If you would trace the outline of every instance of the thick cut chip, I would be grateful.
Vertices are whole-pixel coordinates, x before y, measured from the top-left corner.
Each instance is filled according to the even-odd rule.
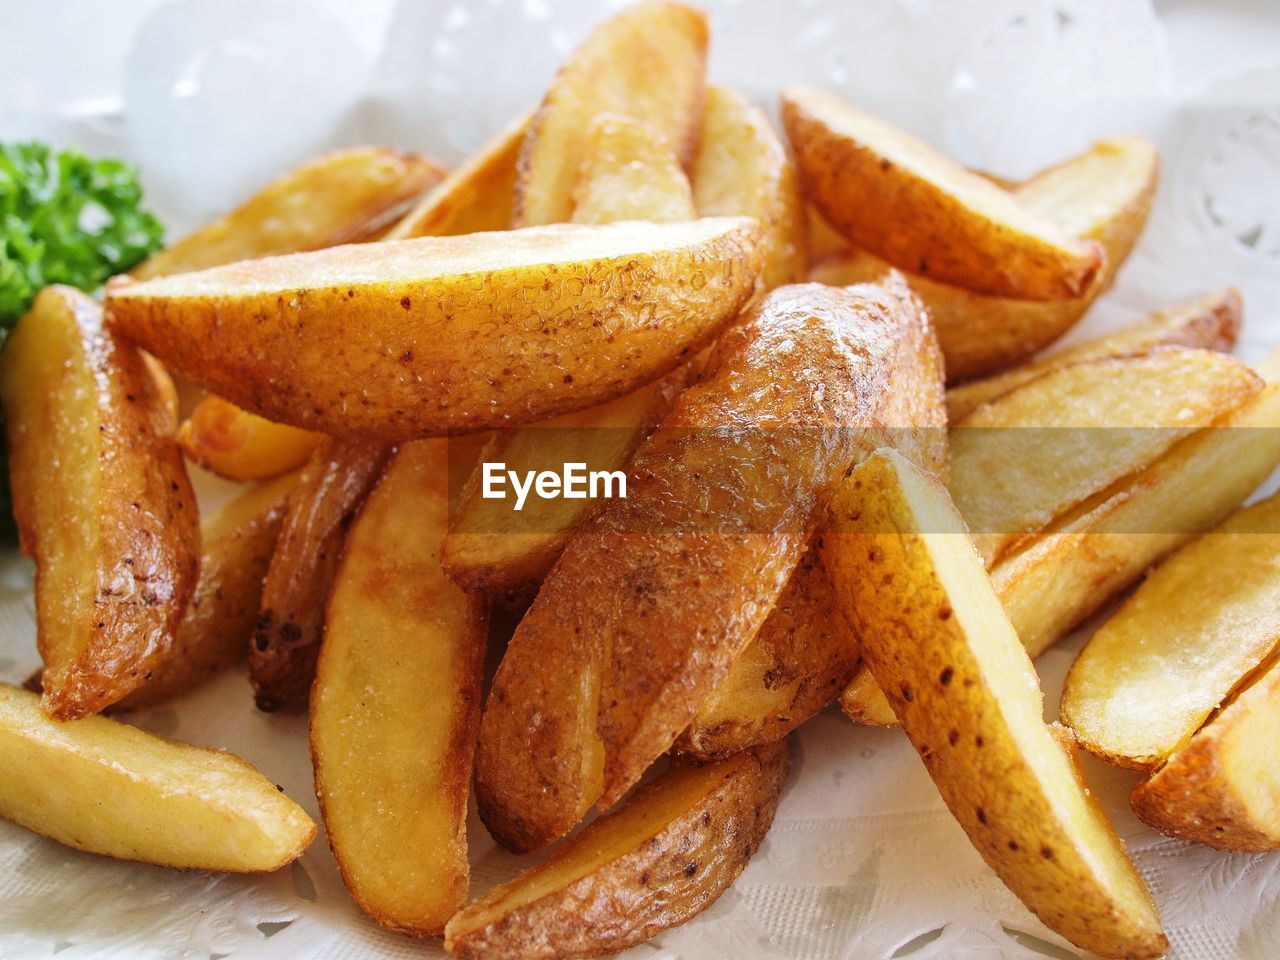
[[[347,887],[363,909],[382,925],[423,936],[441,934],[447,921],[466,901],[469,874],[465,825],[480,694],[487,617],[483,606],[447,580],[438,558],[448,521],[448,443],[442,439],[406,445],[398,451],[352,527],[330,599],[311,707],[311,742],[317,790],[329,840]]]
[[[1074,729],[1078,739],[1090,752],[1121,765],[1150,771],[1187,743],[1204,722],[1280,643],[1280,496],[1275,496],[1231,516],[1226,522],[1176,551],[1154,570],[1112,618],[1091,637],[1067,675],[1061,707],[1062,720]]]
[[[898,720],[896,715],[868,667],[862,666],[840,695],[841,710],[854,722],[875,726],[898,726]]]
[[[0,684],[0,816],[76,849],[122,859],[192,870],[263,872],[275,870],[298,858],[314,839],[316,826],[306,813],[257,770],[232,754],[160,739],[126,724],[96,715],[64,724],[46,717],[35,694]]]
[[[534,116],[520,156],[514,225],[527,226],[560,223],[571,219],[576,181],[591,144],[593,123],[604,113],[620,114],[651,126],[672,144],[683,165],[688,169],[696,146],[705,88],[705,68],[708,33],[705,13],[684,4],[651,0],[622,10],[594,30],[564,64]]]
[[[694,219],[695,213],[690,184],[671,145],[661,133],[651,126],[622,115],[606,114],[598,118],[591,131],[588,153],[583,161],[574,193],[573,223],[603,224],[635,219],[666,222]]]
[[[323,435],[271,421],[243,410],[218,397],[210,396],[201,401],[179,428],[178,441],[188,458],[218,475],[235,481],[267,480],[300,468],[324,439]]]
[[[112,325],[182,374],[246,409],[274,420],[331,434],[391,440],[516,425],[599,404],[661,377],[708,344],[753,296],[761,269],[760,227],[746,218],[704,218],[686,223],[553,226],[455,237],[435,237],[349,246],[244,263],[144,282],[112,281],[107,298]]]
[[[627,498],[611,500],[571,539],[505,651],[487,702],[477,754],[477,802],[490,831],[513,849],[536,849],[567,833],[596,800],[606,807],[619,798],[685,729],[773,608],[819,521],[825,493],[844,471],[892,433],[898,443],[931,449],[944,441],[940,357],[924,317],[901,283],[890,278],[885,286],[837,290],[810,284],[781,288],[725,336],[709,377],[684,392],[661,427],[640,446],[629,470]]]
[[[1050,927],[1081,948],[1114,958],[1156,958],[1167,948],[1154,901],[1099,804],[1089,794],[1075,763],[1042,718],[1042,699],[1034,668],[1001,606],[962,521],[940,483],[895,452],[886,449],[856,468],[835,496],[832,511],[834,527],[824,540],[824,556],[839,603],[861,638],[867,662],[947,804],[983,858],[1018,897]]]
[[[449,920],[444,944],[451,955],[472,960],[522,960],[583,957],[611,954],[649,939],[659,931],[684,922],[708,907],[730,886],[759,847],[774,817],[788,767],[786,743],[778,743],[705,766],[679,766],[639,789],[618,811],[593,822],[542,863],[492,891]]]
[[[165,657],[196,584],[200,529],[195,500],[176,441],[173,411],[143,353],[103,326],[99,305],[77,290],[54,286],[43,290],[9,337],[0,359],[0,397],[3,401],[14,512],[24,552],[36,559],[37,641],[44,664],[42,684],[45,709],[60,720],[98,712],[141,686],[152,668]]]
[[[399,218],[422,194],[445,177],[445,169],[428,157],[375,147],[363,147],[326,154],[286,173],[233,211],[149,258],[131,272],[139,280],[188,272],[244,260],[312,250],[373,239]]]
[[[914,138],[830,94],[810,88],[790,88],[782,96],[782,115],[805,189],[826,220],[858,246],[906,270],[977,292],[1033,300],[1057,300],[1083,295],[1106,261],[1102,245],[1095,241],[1078,238],[1018,203],[1010,193],[955,163]]]

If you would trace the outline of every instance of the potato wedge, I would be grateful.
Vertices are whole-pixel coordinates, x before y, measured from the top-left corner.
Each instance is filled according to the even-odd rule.
[[[988,378],[959,385],[948,390],[947,403],[950,422],[958,422],[979,407],[1059,367],[1086,361],[1127,356],[1167,346],[1182,346],[1230,353],[1237,340],[1242,318],[1242,300],[1237,288],[1227,287],[1159,311],[1147,319],[1120,330],[1047,355]]]
[[[235,481],[267,480],[300,468],[324,439],[324,435],[271,421],[243,410],[217,396],[208,396],[197,405],[188,419],[181,424],[178,433],[178,442],[187,457],[211,472]]]
[[[116,858],[178,868],[238,872],[272,872],[299,857],[315,837],[317,827],[304,811],[251,765],[228,753],[164,740],[100,715],[62,724],[46,717],[38,696],[20,689],[0,684],[0,752],[6,760],[0,767],[0,816],[70,847]]]
[[[601,114],[589,130],[588,147],[573,194],[572,223],[604,224],[636,219],[664,222],[688,220],[695,216],[691,187],[674,150],[661,132],[645,123],[617,114]]]
[[[567,222],[572,215],[575,185],[590,144],[592,125],[604,113],[620,114],[652,126],[672,144],[683,166],[689,168],[696,145],[704,95],[708,29],[705,13],[680,3],[648,0],[618,12],[594,30],[564,64],[534,116],[519,159],[514,226],[531,226]]]
[[[962,167],[907,134],[825,92],[805,87],[791,87],[782,93],[782,117],[808,197],[828,221],[855,244],[894,265],[975,292],[1033,300],[1055,300],[1081,296],[1105,264],[1105,253],[1099,242],[1075,237],[1022,206],[1006,191]]]
[[[863,659],[855,636],[837,606],[816,545],[806,553],[760,630],[733,662],[729,672],[699,709],[690,726],[680,735],[673,748],[680,754],[701,761],[720,759],[762,744],[777,742],[832,702],[851,681]]]
[[[363,910],[384,926],[421,936],[440,935],[447,920],[466,903],[469,873],[465,824],[480,695],[487,615],[479,600],[469,597],[447,579],[438,558],[448,521],[447,441],[440,439],[405,445],[397,452],[352,526],[329,601],[310,714],[310,736],[318,796],[330,844],[346,885]]]
[[[1158,157],[1153,146],[1137,137],[1106,141],[1012,189],[1018,203],[1055,224],[1065,233],[1096,240],[1104,245],[1108,260],[1092,284],[1079,296],[1042,302],[981,294],[916,273],[906,277],[930,311],[946,358],[948,380],[954,382],[998,370],[1025,359],[1060,337],[1082,317],[1098,295],[1105,291],[1133,248],[1149,213],[1158,175]],[[866,251],[843,249],[815,262],[810,279],[835,285],[865,282],[883,273],[888,263]]]
[[[1179,440],[1221,418],[1259,392],[1263,381],[1243,363],[1222,353],[1170,347],[1142,356],[1087,361],[1058,368],[979,408],[952,428],[950,440],[952,459],[950,490],[988,567],[1073,506],[1108,488],[1112,483],[1152,463]]]
[[[961,519],[940,483],[894,451],[884,449],[862,463],[835,494],[832,509],[835,527],[824,539],[824,556],[840,606],[861,637],[867,662],[947,804],[987,863],[1040,919],[1077,946],[1107,957],[1159,957],[1167,947],[1153,899],[1098,802],[1090,797],[1076,767],[1042,717],[1042,699],[1034,668],[1001,606]],[[891,576],[895,589],[882,588]]]
[[[808,234],[805,208],[793,162],[763,113],[733,90],[714,86],[707,89],[697,158],[692,175],[694,203],[700,216],[752,216],[761,222],[764,232],[765,258],[762,276],[765,290],[806,279]]]
[[[145,279],[189,272],[249,259],[313,250],[375,238],[404,214],[410,205],[445,176],[445,169],[429,157],[378,147],[360,147],[322,155],[284,174],[235,210],[149,258],[131,272],[135,278]]]
[[[9,337],[0,359],[0,398],[3,402],[14,512],[24,552],[35,558],[37,639],[44,666],[42,677],[44,708],[56,719],[70,719],[98,712],[136,689],[168,650],[196,583],[200,539],[196,503],[174,435],[174,417],[142,353],[102,325],[102,311],[92,299],[71,288],[57,286],[44,289]]]
[[[512,639],[495,677],[481,725],[476,777],[477,805],[490,831],[513,850],[534,850],[566,834],[597,799],[603,809],[618,799],[684,730],[769,613],[801,558],[818,519],[825,490],[890,430],[901,443],[919,426],[919,447],[943,443],[940,358],[925,319],[901,282],[890,277],[886,286],[839,290],[812,285],[783,287],[723,337],[712,373],[680,396],[667,420],[639,448],[630,468],[626,498],[611,500],[572,537]]]
[[[511,499],[486,499],[481,496],[483,477],[478,469],[465,482],[441,558],[452,579],[464,588],[518,609],[531,598],[575,530],[597,504],[590,500],[530,496],[518,513]],[[530,471],[561,470],[566,462],[586,463],[586,469],[611,471],[624,468],[640,441],[664,418],[691,375],[688,364],[652,383],[601,406],[561,416],[537,425],[494,433],[479,456],[480,462],[499,463],[523,476]]]
[[[1061,706],[1062,721],[1073,728],[1082,746],[1103,759],[1134,769],[1152,770],[1184,746],[1214,711],[1280,645],[1280,495],[1233,514],[1222,524],[1173,553],[1155,569],[1121,607],[1089,640],[1066,677]]]
[[[855,722],[868,725],[889,727],[898,725],[898,720],[884,693],[876,682],[869,668],[863,665],[851,681],[840,694],[841,709],[849,719]]]
[[[532,110],[512,122],[429,191],[385,236],[384,240],[400,240],[426,236],[447,236],[503,230],[509,227],[512,221],[518,158],[532,115]]]
[[[754,293],[761,265],[760,228],[750,219],[705,218],[687,223],[552,226],[513,231],[357,245],[274,258],[138,283],[118,278],[109,285],[108,306],[113,327],[148,348],[175,370],[246,409],[273,420],[337,435],[392,440],[515,425],[599,404],[655,380],[703,347],[736,315]]]
[[[295,472],[249,488],[203,521],[198,582],[185,614],[178,627],[169,653],[152,668],[144,684],[113,706],[125,709],[146,707],[182,694],[246,657],[259,614],[263,585],[292,493],[300,477]]]
[[[832,228],[812,204],[806,202],[807,237],[810,269],[827,260],[834,254],[842,254],[851,251],[849,241]],[[816,277],[810,276],[810,279],[820,282]]]
[[[313,454],[291,495],[262,589],[260,611],[249,652],[249,675],[258,708],[266,711],[307,705],[324,626],[324,612],[351,520],[387,464],[391,448],[375,442],[328,440]]]
[[[1059,519],[1031,544],[996,564],[991,573],[994,585],[1024,645],[1034,658],[1102,606],[1108,598],[1136,582],[1150,566],[1197,534],[1213,527],[1243,503],[1280,463],[1280,386],[1271,382],[1259,395],[1209,430],[1200,431],[1176,445],[1155,463]]]
[[[1267,851],[1280,849],[1280,783],[1275,757],[1275,745],[1280,739],[1280,670],[1273,663],[1254,683],[1239,693],[1158,770],[1133,790],[1130,803],[1138,817],[1157,830],[1174,837],[1230,851]]]
[[[518,960],[589,957],[612,953],[643,942],[662,930],[683,923],[711,905],[737,877],[760,845],[773,820],[789,765],[785,741],[704,766],[678,766],[638,790],[618,811],[596,820],[544,862],[499,887],[454,916],[445,929],[445,947],[451,955],[472,960]]]

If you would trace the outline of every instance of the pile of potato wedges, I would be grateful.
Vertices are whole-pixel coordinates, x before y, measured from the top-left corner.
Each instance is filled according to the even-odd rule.
[[[102,303],[60,286],[43,290],[0,353],[0,382],[20,543],[36,563],[38,692],[0,687],[0,815],[81,850],[180,868],[266,872],[296,859],[318,831],[300,807],[237,757],[150,737],[122,720],[244,663],[258,709],[309,711],[311,756],[326,835],[350,894],[373,920],[470,958],[585,957],[613,953],[696,916],[732,884],[766,836],[787,780],[789,734],[833,703],[856,722],[902,727],[976,851],[1044,923],[1079,948],[1107,957],[1157,958],[1167,945],[1154,899],[1082,776],[1076,748],[1141,773],[1132,808],[1158,831],[1228,850],[1280,850],[1280,666],[1280,498],[1242,507],[1280,463],[1280,359],[1252,368],[1231,355],[1242,321],[1241,296],[1229,286],[1171,306],[1128,328],[1046,354],[1109,287],[1140,237],[1154,198],[1160,158],[1141,137],[1110,138],[1019,183],[995,182],[825,91],[781,91],[782,134],[738,92],[706,84],[707,18],[683,3],[647,0],[604,21],[569,58],[539,104],[456,169],[382,147],[318,157],[106,287]],[[488,493],[484,463],[525,476],[575,464],[626,478],[624,497],[531,496],[521,509]],[[533,868],[472,899],[465,825],[470,797],[492,837],[514,852],[552,851]],[[1046,723],[1033,658],[1122,596],[1069,672],[1058,722]],[[187,462],[244,485],[221,510],[201,516]]]

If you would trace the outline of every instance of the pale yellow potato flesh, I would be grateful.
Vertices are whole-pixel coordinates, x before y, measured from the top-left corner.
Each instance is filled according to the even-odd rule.
[[[950,490],[988,567],[1068,510],[1124,477],[1146,467],[1186,435],[1217,421],[1257,393],[1263,383],[1245,364],[1227,355],[1211,351],[1170,348],[1139,356],[1085,361],[1055,369],[977,409],[952,429]]]
[[[875,726],[898,726],[898,720],[884,693],[876,682],[875,678],[868,667],[862,666],[840,695],[840,705],[842,710],[849,719],[857,723]]]
[[[446,236],[503,230],[510,226],[513,210],[518,157],[532,117],[532,111],[513,121],[427,193],[385,236],[384,240],[401,240],[424,236]]]
[[[707,88],[698,153],[692,174],[694,203],[700,216],[752,216],[761,222],[764,231],[765,259],[762,277],[765,290],[789,283],[801,282],[806,278],[808,255],[808,221],[796,171],[788,153],[762,112],[734,90],[713,86]]]
[[[1270,382],[1262,393],[1221,422],[1182,441],[1151,465],[1060,519],[1025,548],[996,564],[990,571],[999,596],[1028,651],[1035,657],[1102,606],[1108,598],[1137,581],[1150,566],[1197,534],[1213,527],[1243,503],[1280,463],[1280,386]]]
[[[8,338],[0,358],[0,398],[3,402],[14,513],[23,551],[35,559],[37,642],[44,665],[42,683],[45,708],[57,719],[71,719],[100,711],[138,688],[167,652],[197,582],[199,524],[195,499],[173,434],[176,426],[168,397],[139,349],[103,326],[101,308],[85,294],[67,287],[45,287]]]
[[[383,472],[391,453],[390,448],[377,442],[328,439],[314,452],[292,491],[261,590],[261,606],[249,651],[249,675],[258,708],[266,711],[307,706],[324,626],[325,604],[330,595],[352,519]]]
[[[503,500],[482,497],[483,475],[477,468],[465,482],[441,556],[449,575],[463,588],[515,608],[530,599],[573,533],[598,502],[560,497],[541,498],[532,490],[520,511],[515,511],[513,493]],[[505,464],[504,469],[524,476],[530,471],[561,471],[566,463],[584,463],[587,471],[613,471],[623,469],[639,442],[662,420],[692,373],[687,365],[644,387],[597,407],[557,417],[532,426],[495,433],[480,452],[479,461]]]
[[[1077,946],[1107,957],[1158,958],[1167,946],[1155,904],[1100,805],[1088,793],[1076,767],[1042,717],[1042,699],[1035,670],[1000,603],[962,521],[940,483],[894,451],[884,449],[862,463],[836,493],[832,505],[833,531],[824,538],[824,556],[839,603],[860,634],[867,662],[947,804],[987,863],[1043,922]],[[893,590],[884,589],[885,577],[893,577]]]
[[[662,133],[650,125],[620,114],[603,114],[596,119],[589,133],[587,153],[583,160],[573,197],[572,223],[603,224],[629,220],[667,222],[693,219],[695,213],[690,183],[672,146]]]
[[[782,93],[782,116],[807,196],[826,220],[858,246],[903,269],[976,292],[1032,300],[1058,300],[1083,295],[1106,262],[1103,247],[1096,241],[1078,238],[1020,204],[1011,194],[945,157],[922,142],[826,92],[806,87],[791,87]]]
[[[1063,335],[1082,317],[1096,298],[1110,286],[1116,273],[1127,258],[1146,224],[1157,181],[1159,162],[1155,148],[1139,138],[1122,138],[1096,143],[1089,150],[1039,174],[1023,184],[1009,188],[1020,205],[1050,221],[1067,234],[1096,240],[1106,248],[1106,263],[1088,288],[1078,296],[1036,301],[978,293],[916,273],[907,273],[908,280],[931,312],[947,362],[948,381],[954,382],[993,372],[1025,359]],[[888,263],[866,251],[837,246],[826,240],[829,255],[815,261],[811,279],[835,285],[863,282],[883,272]]]
[[[621,10],[595,29],[565,62],[530,123],[519,160],[513,226],[528,226],[566,222],[571,218],[576,180],[590,147],[592,125],[601,114],[617,113],[652,126],[671,143],[684,167],[689,167],[696,145],[704,94],[708,29],[705,13],[684,4],[649,0]]]
[[[1182,346],[1230,353],[1236,342],[1243,314],[1241,294],[1235,287],[1226,287],[1159,311],[1144,320],[1117,331],[1035,359],[996,375],[950,388],[946,396],[950,422],[958,422],[983,404],[994,400],[1056,368],[1081,362],[1143,353],[1166,346]]]
[[[199,580],[167,655],[151,669],[149,677],[141,687],[115,705],[124,709],[142,708],[182,694],[246,657],[258,618],[264,581],[287,510],[289,497],[299,480],[297,472],[249,487],[202,522]]]
[[[210,396],[203,399],[179,427],[178,442],[189,459],[216,474],[235,481],[267,480],[300,468],[324,439],[324,435],[271,421],[243,410],[219,397]]]
[[[93,716],[70,722],[57,722],[46,716],[35,693],[0,684],[0,816],[68,846],[110,857],[184,869],[238,872],[271,872],[295,860],[313,841],[317,828],[306,813],[255,768],[229,753],[164,740],[105,717]]]
[[[550,859],[498,887],[453,917],[445,930],[445,947],[451,955],[472,960],[519,960],[588,957],[610,954],[649,939],[661,930],[683,923],[711,905],[739,874],[759,846],[772,821],[789,766],[785,740],[705,766],[678,766],[642,787],[615,812],[598,819],[555,851]]]
[[[347,887],[363,910],[384,926],[422,936],[440,935],[447,920],[466,902],[469,875],[465,823],[480,694],[487,616],[481,603],[448,581],[438,558],[448,522],[447,440],[437,439],[402,446],[371,494],[352,528],[328,604],[325,633],[311,700],[310,731],[317,792],[329,841]]]
[[[1191,842],[1203,843],[1223,850],[1259,852],[1280,849],[1280,770],[1275,761],[1275,748],[1280,739],[1280,669],[1273,663],[1246,689],[1242,691],[1149,778],[1138,785],[1131,794],[1131,805],[1140,819],[1161,832]]]
[[[402,216],[408,207],[446,175],[444,168],[428,157],[380,147],[360,147],[326,154],[311,160],[281,176],[236,209],[149,258],[131,272],[135,278],[144,279],[189,272],[238,261],[318,249],[373,239]]]
[[[820,523],[824,493],[850,465],[892,436],[919,455],[933,456],[944,442],[940,354],[923,315],[902,282],[887,277],[885,285],[837,290],[810,284],[778,288],[724,336],[710,374],[681,394],[665,422],[639,446],[629,469],[627,498],[609,500],[573,535],[506,648],[486,703],[476,761],[476,804],[491,833],[512,850],[537,850],[569,832],[592,805],[611,806],[673,744],[767,618]]]
[[[527,423],[605,402],[666,374],[710,342],[753,296],[762,259],[759,226],[747,218],[703,218],[685,223],[654,224],[634,221],[602,226],[561,224],[523,230],[365,244],[260,260],[144,282],[115,279],[106,296],[112,327],[149,349],[173,369],[236,404],[270,419],[332,434],[397,440]]]
[[[1166,558],[1086,644],[1066,677],[1061,706],[1061,720],[1073,728],[1081,745],[1099,757],[1124,766],[1151,771],[1187,743],[1204,722],[1280,643],[1280,496],[1274,496],[1239,512]]]

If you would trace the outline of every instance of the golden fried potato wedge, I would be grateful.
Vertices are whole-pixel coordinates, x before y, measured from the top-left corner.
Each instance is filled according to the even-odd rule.
[[[113,327],[158,355],[172,369],[245,408],[273,420],[337,435],[398,439],[517,425],[605,402],[663,375],[707,344],[753,296],[761,266],[760,227],[746,218],[705,218],[685,223],[552,226],[502,232],[365,244],[261,260],[145,282],[112,281],[107,297]]]
[[[1280,495],[1233,514],[1222,524],[1176,551],[1151,573],[1119,610],[1091,637],[1067,675],[1061,705],[1061,720],[1073,728],[1080,743],[1099,757],[1127,767],[1152,771],[1183,746],[1219,706],[1280,644]]]
[[[262,589],[260,611],[249,652],[249,675],[259,710],[303,707],[307,703],[323,632],[325,603],[329,596],[352,518],[385,468],[391,449],[377,442],[328,440],[313,454],[291,495]]]
[[[858,632],[870,668],[952,812],[988,864],[1040,919],[1075,945],[1109,958],[1155,958],[1167,948],[1154,901],[1099,804],[1090,797],[1074,763],[1042,718],[1042,699],[1034,667],[1002,608],[961,519],[940,483],[892,450],[884,450],[862,463],[836,493],[832,508],[835,526],[824,540],[824,556],[840,606]],[[883,589],[885,578],[893,577],[894,590]]]
[[[131,272],[139,280],[189,272],[239,261],[312,250],[373,239],[404,214],[410,205],[445,176],[445,169],[429,157],[378,147],[361,147],[324,154],[290,171],[247,200],[242,206],[147,259]]]
[[[889,727],[898,725],[898,720],[884,693],[876,682],[869,668],[863,665],[840,694],[840,706],[845,715],[854,722],[868,725]]]
[[[943,443],[940,357],[925,318],[901,282],[890,278],[885,286],[838,290],[811,284],[781,288],[722,338],[713,372],[680,395],[668,419],[639,448],[630,467],[626,498],[609,500],[571,539],[509,643],[487,701],[477,753],[476,787],[479,810],[491,832],[514,850],[536,849],[567,833],[597,799],[603,809],[618,799],[684,730],[764,621],[804,553],[827,488],[890,430],[901,443],[917,428],[921,448]]]
[[[1272,851],[1280,848],[1280,771],[1275,762],[1275,744],[1280,741],[1280,669],[1273,664],[1235,697],[1149,778],[1137,786],[1131,796],[1131,805],[1138,817],[1157,830],[1174,837],[1230,851]]]
[[[1030,211],[1053,222],[1064,233],[1096,240],[1107,249],[1106,265],[1081,295],[1040,302],[978,293],[919,274],[907,274],[908,280],[930,311],[946,358],[948,379],[953,382],[992,372],[1027,358],[1063,335],[1080,319],[1098,296],[1106,290],[1133,248],[1149,213],[1158,175],[1158,157],[1153,146],[1137,137],[1098,142],[1088,151],[1042,173],[1012,190],[1016,200]],[[836,252],[816,261],[810,278],[834,285],[864,282],[882,274],[888,263],[867,251],[838,248]]]
[[[243,410],[217,396],[208,396],[200,402],[179,428],[177,441],[188,458],[214,473],[235,481],[267,480],[300,468],[324,439],[324,435],[271,421]]]
[[[678,766],[638,790],[618,811],[594,821],[544,862],[494,890],[456,915],[445,929],[445,947],[451,955],[472,960],[521,960],[599,956],[622,950],[688,920],[708,907],[732,884],[758,848],[773,821],[788,768],[787,744],[779,742],[705,766]]]
[[[804,280],[807,272],[808,224],[794,164],[763,113],[733,90],[714,86],[707,89],[699,147],[692,176],[695,207],[702,216],[752,216],[761,222],[764,231],[765,259],[762,278],[766,290]]]
[[[683,166],[689,168],[696,145],[704,95],[708,28],[705,13],[680,3],[648,0],[622,10],[594,30],[563,65],[532,120],[519,160],[514,226],[529,226],[560,223],[571,219],[576,182],[591,142],[593,124],[602,113],[620,114],[650,125],[672,144]]]
[[[98,712],[136,689],[168,650],[196,583],[200,533],[196,503],[174,435],[173,414],[141,352],[102,325],[102,311],[92,299],[74,289],[57,286],[44,289],[9,337],[0,359],[0,398],[3,402],[14,512],[24,552],[36,559],[37,640],[44,665],[42,684],[45,709],[56,719],[70,719]]]
[[[151,669],[145,684],[114,705],[124,709],[144,707],[178,696],[246,657],[259,614],[263,585],[287,509],[289,497],[299,481],[297,472],[247,489],[203,521],[198,583],[167,655]]]
[[[988,566],[1073,506],[1106,489],[1117,480],[1149,465],[1179,440],[1235,410],[1263,387],[1260,378],[1239,360],[1211,351],[1170,348],[1134,357],[1101,359],[1057,368],[974,411],[951,430],[951,492]]]
[[[1075,237],[1022,206],[1006,191],[944,157],[920,141],[828,93],[811,88],[792,87],[782,94],[782,115],[806,192],[826,220],[857,245],[894,265],[975,292],[1033,300],[1055,300],[1081,296],[1104,265],[1105,254],[1099,242]]]
[[[330,599],[311,703],[310,732],[317,792],[329,840],[345,883],[361,908],[383,926],[422,936],[440,935],[447,920],[466,903],[469,873],[465,824],[480,693],[487,616],[482,605],[447,580],[438,558],[448,521],[447,441],[439,439],[405,445],[395,455],[352,526]]]
[[[503,230],[509,227],[512,221],[518,158],[532,115],[532,110],[512,122],[426,194],[385,236],[384,240],[400,240],[426,236],[447,236]]]
[[[979,407],[1059,367],[1094,360],[1123,357],[1169,346],[1178,346],[1230,353],[1236,343],[1242,319],[1242,300],[1237,288],[1227,287],[1157,312],[1145,320],[1117,331],[1044,356],[990,377],[950,388],[946,396],[950,422],[958,422]]]
[[[832,702],[853,678],[862,660],[857,640],[838,608],[816,546],[809,549],[754,639],[750,641],[674,745],[677,752],[700,761],[720,759],[762,744],[777,742]]]
[[[304,811],[251,765],[228,753],[164,740],[105,717],[94,716],[63,724],[46,717],[35,694],[0,684],[0,816],[78,850],[175,868],[238,872],[272,872],[299,857],[315,837],[316,826]]]
[[[661,132],[645,123],[617,114],[602,114],[594,123],[589,133],[587,153],[583,160],[573,197],[572,223],[604,224],[636,219],[665,222],[693,219],[695,212],[690,184],[672,147]]]
[[[1280,386],[1271,382],[1260,394],[1211,429],[1199,431],[1173,447],[1153,464],[1056,521],[1032,543],[997,563],[990,571],[999,596],[1030,655],[1038,655],[1102,606],[1108,598],[1136,582],[1148,568],[1192,537],[1215,526],[1245,501],[1280,463]]]
[[[466,480],[442,552],[442,560],[452,579],[468,591],[485,595],[517,609],[530,599],[574,532],[596,504],[590,499],[542,498],[532,491],[519,512],[514,509],[514,499],[483,498],[484,476],[479,468]],[[537,425],[494,433],[479,455],[480,463],[502,464],[501,469],[526,477],[530,471],[561,471],[566,463],[583,463],[587,471],[623,470],[638,444],[664,418],[691,375],[687,364],[655,382],[600,406],[558,417]]]

